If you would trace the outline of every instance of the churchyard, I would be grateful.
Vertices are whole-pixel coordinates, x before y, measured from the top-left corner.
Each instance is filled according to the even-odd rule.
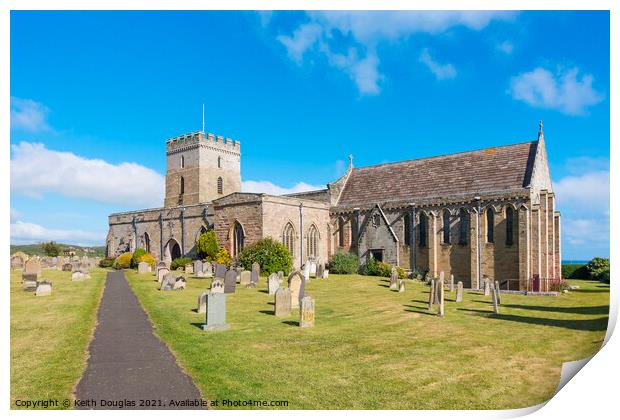
[[[274,295],[269,293],[267,278],[260,277],[255,287],[237,284],[234,293],[226,293],[226,330],[204,332],[205,314],[198,311],[198,299],[210,286],[211,280],[180,271],[171,273],[173,279],[185,274],[186,281],[179,290],[160,291],[155,273],[138,273],[132,270],[125,272],[130,284],[154,325],[156,334],[168,345],[205,398],[212,400],[287,400],[289,409],[490,409],[526,407],[543,402],[552,396],[558,384],[562,362],[580,359],[592,354],[600,348],[606,331],[609,308],[609,286],[596,281],[574,280],[579,289],[557,296],[529,296],[502,293],[497,315],[493,309],[493,293],[463,290],[461,302],[456,303],[456,291],[444,291],[444,317],[437,316],[439,305],[429,306],[429,286],[419,281],[406,280],[390,287],[390,279],[357,275],[329,275],[329,279],[313,279],[305,285],[305,295],[314,298],[315,315],[314,326],[300,328],[300,311],[294,308],[289,316],[276,317],[274,313]]]
[[[83,372],[86,365],[87,356],[86,352],[96,321],[97,310],[104,285],[105,271],[97,268],[89,270],[90,278],[72,279],[73,272],[59,269],[43,269],[37,281],[47,280],[51,281],[51,294],[37,296],[34,290],[26,291],[26,286],[22,281],[23,270],[12,270],[10,274],[10,326],[11,348],[10,364],[11,374],[11,408],[20,408],[13,403],[17,400],[40,400],[52,398],[62,400],[72,397],[73,389]],[[61,406],[52,408],[66,408]]]

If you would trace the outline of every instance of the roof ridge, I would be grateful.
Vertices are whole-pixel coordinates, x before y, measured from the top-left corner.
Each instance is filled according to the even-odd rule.
[[[534,140],[530,141],[527,141],[516,143],[498,146],[493,146],[487,147],[466,151],[450,153],[443,154],[432,156],[398,161],[357,167],[353,167],[353,171],[369,168],[376,168],[376,167],[392,165],[403,164],[417,161],[428,160],[466,154],[483,151],[489,149],[505,148],[528,144],[537,143],[539,140]]]

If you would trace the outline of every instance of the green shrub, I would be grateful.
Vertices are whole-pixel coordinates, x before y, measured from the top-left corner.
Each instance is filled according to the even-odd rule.
[[[377,265],[377,275],[383,277],[391,277],[392,266],[390,264],[383,262],[378,262]]]
[[[142,248],[137,248],[134,252],[131,259],[131,268],[137,268],[138,263],[139,263],[138,259],[142,256],[148,253],[147,252],[146,250]]]
[[[113,258],[109,258],[105,257],[107,258],[102,258],[99,262],[99,267],[105,268],[109,268],[113,266],[115,259]]]
[[[232,259],[226,249],[222,247],[218,251],[215,256],[213,262],[229,266],[232,262]]]
[[[237,262],[247,270],[251,269],[252,264],[256,262],[261,266],[261,273],[267,275],[281,271],[287,273],[292,269],[292,259],[289,250],[281,243],[271,238],[265,238],[250,246],[244,248],[237,257]]]
[[[176,270],[180,268],[182,269],[188,264],[192,262],[192,259],[187,257],[181,257],[179,258],[173,259],[171,262],[171,270]]]
[[[610,264],[610,260],[608,258],[594,257],[587,265],[587,269],[590,275],[590,279],[595,280],[601,280],[605,278],[609,281]]]
[[[114,262],[113,267],[116,269],[126,269],[130,268],[133,254],[130,252],[126,252],[117,257],[115,261]]]
[[[149,253],[145,253],[137,258],[136,268],[139,263],[144,262],[148,263],[154,269],[156,265],[156,261],[154,257]],[[134,254],[134,259],[135,257],[135,252]]]
[[[43,250],[45,254],[46,255],[52,257],[57,257],[60,253],[61,252],[61,248],[58,244],[53,241],[49,241],[51,242],[43,243],[42,246]]]
[[[328,265],[330,273],[339,274],[353,274],[357,272],[359,268],[359,261],[357,256],[349,252],[338,252],[333,255],[331,260]]]
[[[562,264],[562,278],[567,279],[590,279],[590,274],[587,268],[586,264]]]
[[[374,276],[378,275],[379,271],[378,265],[377,261],[373,258],[369,256],[366,260],[366,262],[360,267],[359,272],[360,274],[370,276]]]
[[[404,279],[408,278],[407,274],[403,268],[399,266],[396,267],[398,274],[398,278],[400,279]]]
[[[200,235],[196,243],[196,252],[199,258],[204,259],[208,261],[214,261],[220,249],[217,238],[216,233],[212,230],[210,230]]]

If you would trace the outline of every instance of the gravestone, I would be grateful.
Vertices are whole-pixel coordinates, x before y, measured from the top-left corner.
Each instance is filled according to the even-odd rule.
[[[207,298],[208,294],[207,292],[203,292],[198,298],[197,313],[205,313],[206,311]]]
[[[309,296],[306,296],[301,299],[300,306],[300,318],[299,327],[313,327],[315,322],[315,303],[313,298]]]
[[[184,270],[186,274],[194,274],[193,265],[192,263],[189,263],[185,265]]]
[[[454,290],[454,276],[452,273],[450,276],[450,292],[453,292]]]
[[[168,291],[172,290],[175,284],[176,280],[176,279],[172,273],[168,272],[163,277],[160,287],[159,291]]]
[[[288,287],[290,291],[291,295],[291,308],[298,308],[300,300],[304,297],[305,289],[305,279],[303,275],[299,270],[295,270],[289,275],[288,280]]]
[[[329,271],[328,269],[324,269],[322,278],[324,279],[328,279],[329,275]]]
[[[434,297],[433,304],[439,304],[439,298],[440,300],[439,292],[440,283],[442,286],[443,282],[442,283],[441,279],[436,279],[435,282],[435,289],[433,297]]]
[[[41,276],[42,272],[41,266],[40,262],[36,259],[35,258],[31,258],[26,261],[26,262],[24,266],[24,274],[35,274],[39,277]]]
[[[57,269],[60,270],[62,270],[62,268],[65,263],[65,259],[62,257],[57,257],[56,264],[55,264]]]
[[[489,296],[490,294],[490,282],[488,278],[484,277],[483,276],[484,288],[484,294],[485,296]]]
[[[250,283],[256,285],[258,281],[258,279],[260,272],[260,265],[256,262],[255,261],[252,265],[251,275],[250,279]]]
[[[495,289],[494,287],[491,291],[491,295],[492,299],[493,307],[494,314],[499,314],[499,310],[498,293]]]
[[[246,285],[250,284],[251,280],[251,272],[246,270],[243,270],[240,276],[240,284],[242,285]]]
[[[457,284],[456,297],[455,301],[458,302],[462,302],[463,298],[463,284],[460,280]]]
[[[270,295],[274,295],[279,287],[280,282],[279,281],[278,276],[276,273],[272,273],[268,278],[268,294]]]
[[[151,270],[151,265],[146,262],[140,262],[138,265],[138,273],[141,274],[145,274],[150,272]]]
[[[224,280],[227,269],[227,267],[225,265],[216,263],[215,266],[215,272],[214,277],[223,281]]]
[[[36,273],[28,273],[22,272],[22,282],[29,281],[37,281],[39,277]]]
[[[38,283],[35,291],[35,295],[38,296],[46,296],[51,295],[52,291],[52,283],[48,281],[44,280],[44,281]]]
[[[202,273],[203,271],[203,262],[200,260],[197,260],[193,261],[193,273],[195,274]]]
[[[236,279],[237,275],[236,270],[230,269],[226,272],[225,276],[224,285],[224,293],[235,293],[236,287]]]
[[[439,296],[439,304],[438,315],[442,318],[445,314],[445,305],[444,307],[445,301],[445,294],[443,280],[438,281],[440,284],[438,288]]]
[[[71,272],[73,270],[73,266],[70,262],[66,262],[68,263],[63,264],[62,268],[62,272],[63,271]]]
[[[80,263],[78,267],[78,271],[79,271],[83,274],[89,274],[89,266],[88,264]]]
[[[11,258],[11,269],[15,270],[18,269],[22,269],[24,265],[23,259],[19,256],[14,256],[12,257]]]
[[[398,292],[400,293],[404,293],[405,291],[405,282],[404,280],[400,280],[399,285]]]
[[[310,277],[310,267],[308,263],[306,263],[303,268],[303,270],[302,274],[305,281],[309,281]]]
[[[432,279],[430,284],[429,299],[428,309],[431,310],[434,303],[434,297],[436,289],[435,285],[435,281],[436,280]]]
[[[280,287],[276,292],[274,298],[274,308],[275,316],[289,316],[291,313],[291,308],[292,298],[290,289],[285,287]]]
[[[174,290],[184,290],[186,287],[186,279],[182,276],[180,276],[175,279],[175,282],[172,288]]]
[[[284,279],[284,272],[282,271],[278,271],[278,274],[277,272],[279,283],[282,283]]]
[[[157,273],[157,280],[161,285],[166,275],[170,274],[170,270],[164,265],[165,266],[158,268]]]
[[[225,291],[225,286],[224,282],[220,279],[214,278],[211,283],[210,289],[210,293],[224,293]]]
[[[390,290],[398,290],[398,273],[395,267],[392,267],[390,278]]]
[[[202,329],[205,331],[217,331],[229,329],[230,325],[226,323],[226,294],[222,293],[210,293],[207,295],[206,310],[206,324],[202,325]]]
[[[442,271],[440,271],[439,276],[439,280],[443,285],[445,277],[444,275],[444,272]]]
[[[72,273],[71,280],[74,281],[80,281],[84,280],[85,276],[83,273],[79,271],[76,271]]]
[[[308,267],[308,278],[311,277],[316,277],[317,271],[317,264],[315,260],[308,260],[306,264]]]
[[[499,281],[496,280],[495,283],[495,289],[497,293],[497,299],[498,305],[501,304],[501,296],[500,290]]]
[[[209,262],[204,262],[202,266],[202,271],[205,277],[213,277],[213,265]]]
[[[35,280],[27,279],[23,281],[24,286],[24,290],[28,292],[32,292],[36,291],[37,285],[38,287],[38,282]]]

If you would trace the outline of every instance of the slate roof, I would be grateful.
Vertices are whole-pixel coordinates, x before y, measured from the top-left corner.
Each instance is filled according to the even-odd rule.
[[[337,206],[347,207],[407,200],[411,201],[442,197],[471,196],[504,190],[519,190],[529,185],[538,141],[529,142],[433,157],[357,168],[353,168],[338,202]]]

